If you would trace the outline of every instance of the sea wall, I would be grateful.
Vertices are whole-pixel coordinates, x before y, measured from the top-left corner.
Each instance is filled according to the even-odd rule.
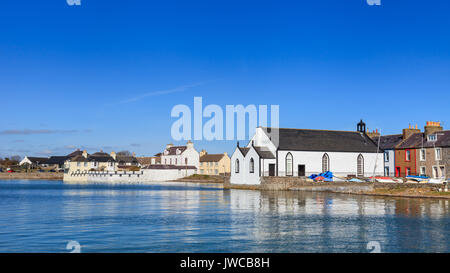
[[[19,173],[20,172],[12,173],[3,172],[1,173],[0,174],[0,180],[62,180],[63,178],[63,173],[58,173],[42,172],[44,173],[39,172]]]
[[[75,172],[68,174],[64,174],[64,182],[69,183],[139,183],[157,181],[170,181],[179,179],[188,176],[193,175],[196,171],[193,169],[183,170],[175,169],[145,169],[138,171],[116,171],[112,172],[104,171],[79,172]]]
[[[351,182],[314,182],[310,179],[303,177],[261,177],[261,185],[230,184],[229,179],[225,179],[224,188],[231,189],[267,190],[272,191],[288,190],[311,191],[324,191],[344,193],[359,193],[371,191],[379,189],[393,190],[410,189],[428,189],[432,191],[436,191],[444,186],[436,184],[425,184],[395,183],[363,182],[365,183]]]

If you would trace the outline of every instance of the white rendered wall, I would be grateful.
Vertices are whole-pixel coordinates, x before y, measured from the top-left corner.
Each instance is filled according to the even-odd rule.
[[[330,169],[334,175],[341,176],[356,175],[357,171],[357,159],[360,153],[364,158],[364,176],[372,176],[376,160],[378,160],[375,175],[384,175],[383,153],[375,154],[377,153],[363,153],[341,152],[328,152]],[[286,162],[286,155],[290,152],[293,156],[293,175],[298,177],[298,165],[305,165],[305,169],[306,175],[317,174],[322,172],[322,158],[325,152],[295,151],[279,151],[278,157],[279,167],[279,176],[285,176]]]

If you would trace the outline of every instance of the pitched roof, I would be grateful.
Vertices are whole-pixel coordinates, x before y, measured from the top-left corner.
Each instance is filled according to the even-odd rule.
[[[81,155],[77,155],[77,156],[70,158],[70,161],[75,162],[88,162],[89,160]]]
[[[93,154],[88,156],[88,161],[105,162],[111,162],[115,161],[113,157],[112,158],[109,154],[102,152],[97,152]]]
[[[153,157],[138,157],[136,158],[139,163],[139,164],[143,165],[147,165],[151,164],[151,162],[152,158],[155,158]]]
[[[395,135],[389,135],[381,136],[380,143],[380,148],[384,150],[387,149],[394,149],[403,139],[403,135],[401,134],[397,134]],[[380,137],[374,137],[373,139],[375,143],[379,144],[378,143]]]
[[[416,133],[414,134],[413,134],[402,142],[397,145],[396,148],[399,149],[406,149],[410,148],[421,147],[423,135],[423,133]]]
[[[411,135],[410,137],[396,147],[399,149],[418,148],[425,147],[423,148],[444,147],[450,147],[450,130],[446,130],[448,131],[440,131],[435,133],[437,137],[436,141],[428,141],[428,139],[425,135],[424,133],[419,133]]]
[[[226,155],[222,154],[206,154],[200,157],[200,162],[218,162]]]
[[[272,135],[266,131],[269,129],[272,133],[274,132],[279,131],[279,150],[311,151],[347,152],[360,152],[373,153],[377,152],[377,144],[369,137],[364,133],[353,131],[339,131],[323,130],[301,129],[293,129],[279,128],[281,129],[270,128],[262,128],[268,135]]]
[[[182,153],[187,149],[187,146],[174,146],[167,149],[166,149],[168,152],[167,156],[168,155],[177,155],[176,151],[179,150],[180,150],[181,154]]]
[[[82,155],[83,152],[78,149],[78,150],[75,151],[67,155],[67,157],[71,158],[76,156],[78,155]]]
[[[66,156],[52,156],[44,163],[46,164],[50,164],[54,165],[55,164],[60,164],[58,165],[64,164],[64,162],[69,158]]]
[[[250,149],[251,148],[242,147],[238,147],[238,148],[245,157],[246,155]]]
[[[132,156],[116,155],[116,161],[120,163],[120,164],[125,163],[138,163],[138,159],[137,161],[136,157]]]
[[[34,164],[46,164],[46,163],[48,159],[49,158],[41,157],[26,157]]]
[[[274,159],[276,158],[274,154],[270,151],[263,148],[262,147],[254,146],[255,149],[259,156],[264,159]]]

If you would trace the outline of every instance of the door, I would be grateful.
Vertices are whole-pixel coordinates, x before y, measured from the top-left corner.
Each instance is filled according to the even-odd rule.
[[[400,177],[400,167],[396,167],[396,172],[395,176],[398,177]]]
[[[275,176],[275,164],[269,164],[269,176]]]
[[[305,176],[305,165],[298,165],[298,176]]]

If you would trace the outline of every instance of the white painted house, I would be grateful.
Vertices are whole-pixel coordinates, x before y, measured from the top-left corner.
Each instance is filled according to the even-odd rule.
[[[165,165],[184,166],[194,166],[197,170],[199,167],[200,153],[195,150],[194,145],[191,141],[188,141],[186,146],[173,146],[173,144],[168,144],[163,152],[161,156],[161,164]]]
[[[307,176],[328,171],[332,171],[334,175],[344,177],[348,175],[363,176],[372,176],[375,169],[375,175],[383,175],[383,151],[377,152],[377,145],[365,132],[365,124],[361,121],[358,125],[358,131],[340,131],[297,129],[281,129],[258,127],[254,135],[246,147],[237,147],[231,158],[231,173],[230,184],[261,184],[261,176]]]

